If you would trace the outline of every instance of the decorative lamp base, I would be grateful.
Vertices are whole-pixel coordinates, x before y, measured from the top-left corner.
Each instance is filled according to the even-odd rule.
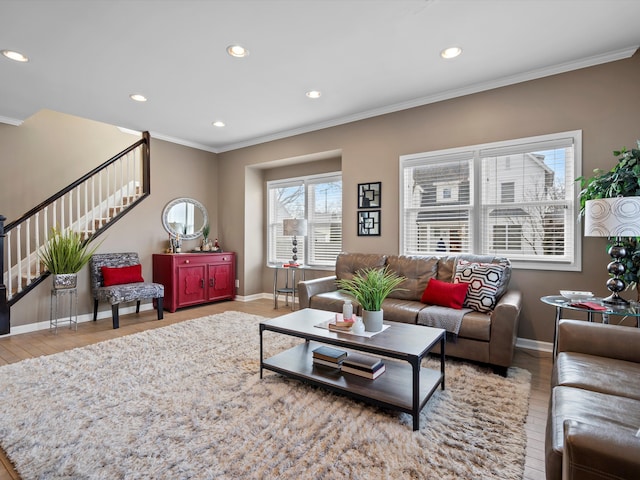
[[[609,305],[620,306],[627,306],[631,303],[630,302],[619,296],[617,292],[614,293],[608,297],[602,300],[602,303]]]

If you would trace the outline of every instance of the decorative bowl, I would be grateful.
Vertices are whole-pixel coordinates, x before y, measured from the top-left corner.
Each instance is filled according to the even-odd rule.
[[[560,290],[560,294],[571,301],[579,301],[591,298],[594,296],[592,292],[586,291],[576,291]]]

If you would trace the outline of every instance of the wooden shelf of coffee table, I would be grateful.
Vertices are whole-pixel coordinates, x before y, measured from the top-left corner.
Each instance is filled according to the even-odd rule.
[[[304,343],[267,359],[263,363],[263,368],[280,373],[287,376],[343,393],[347,393],[352,397],[412,414],[413,408],[412,385],[411,380],[412,368],[409,364],[383,358],[386,369],[384,373],[377,378],[372,380],[349,373],[344,373],[337,369],[313,364],[312,351],[323,344],[315,342],[304,342]],[[420,369],[420,410],[425,404],[428,399],[440,384],[442,376],[440,371],[424,368]]]
[[[305,309],[262,322],[260,326],[260,377],[265,369],[376,405],[409,413],[413,416],[413,430],[419,430],[419,413],[438,386],[445,389],[444,347],[445,343],[444,330],[392,322],[387,322],[390,328],[370,338],[335,332],[316,327],[318,323],[332,318],[334,313],[311,309]],[[364,352],[384,357],[386,371],[376,379],[369,379],[326,367],[313,365],[312,350],[323,344],[332,345],[350,351]],[[263,336],[268,331],[305,339],[303,343],[269,358],[263,359]],[[440,371],[421,367],[422,360],[434,346],[439,344],[441,348]]]

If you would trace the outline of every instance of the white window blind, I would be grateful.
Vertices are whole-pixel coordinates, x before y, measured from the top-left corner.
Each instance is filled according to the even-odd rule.
[[[576,270],[580,268],[580,262],[576,202],[578,187],[574,180],[580,173],[581,132],[577,131],[498,143],[401,157],[401,244],[403,254],[466,253],[490,254],[509,257],[517,267]]]
[[[267,260],[269,264],[290,262],[292,255],[292,237],[283,235],[283,220],[291,218],[307,219],[307,234],[304,238],[297,237],[298,262],[311,266],[334,266],[336,258],[342,249],[342,184],[341,173],[326,174],[278,181],[268,182],[268,213]]]

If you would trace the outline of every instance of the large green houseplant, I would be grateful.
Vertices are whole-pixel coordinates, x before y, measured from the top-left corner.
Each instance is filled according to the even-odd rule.
[[[363,309],[363,320],[366,331],[380,331],[382,328],[382,321],[383,317],[382,304],[385,298],[394,291],[400,290],[398,287],[406,278],[397,274],[386,267],[382,268],[368,268],[357,271],[351,279],[341,279],[337,280],[337,286],[343,291],[353,296]]]
[[[637,148],[629,150],[625,148],[613,152],[614,156],[618,157],[618,161],[610,170],[594,169],[594,176],[587,178],[583,176],[577,179],[581,184],[582,189],[579,195],[580,207],[580,217],[585,216],[586,201],[606,198],[640,196],[640,140],[637,140]],[[629,288],[638,288],[640,269],[640,237],[621,238],[621,245],[626,248],[627,255],[622,261],[625,267],[625,271],[621,278]],[[611,238],[606,248],[611,248],[612,242]]]
[[[45,268],[54,275],[54,288],[72,288],[76,286],[76,275],[89,261],[93,254],[99,246],[99,244],[93,248],[89,249],[89,242],[82,239],[82,235],[69,229],[62,231],[52,228],[50,237],[39,253],[40,258]]]

